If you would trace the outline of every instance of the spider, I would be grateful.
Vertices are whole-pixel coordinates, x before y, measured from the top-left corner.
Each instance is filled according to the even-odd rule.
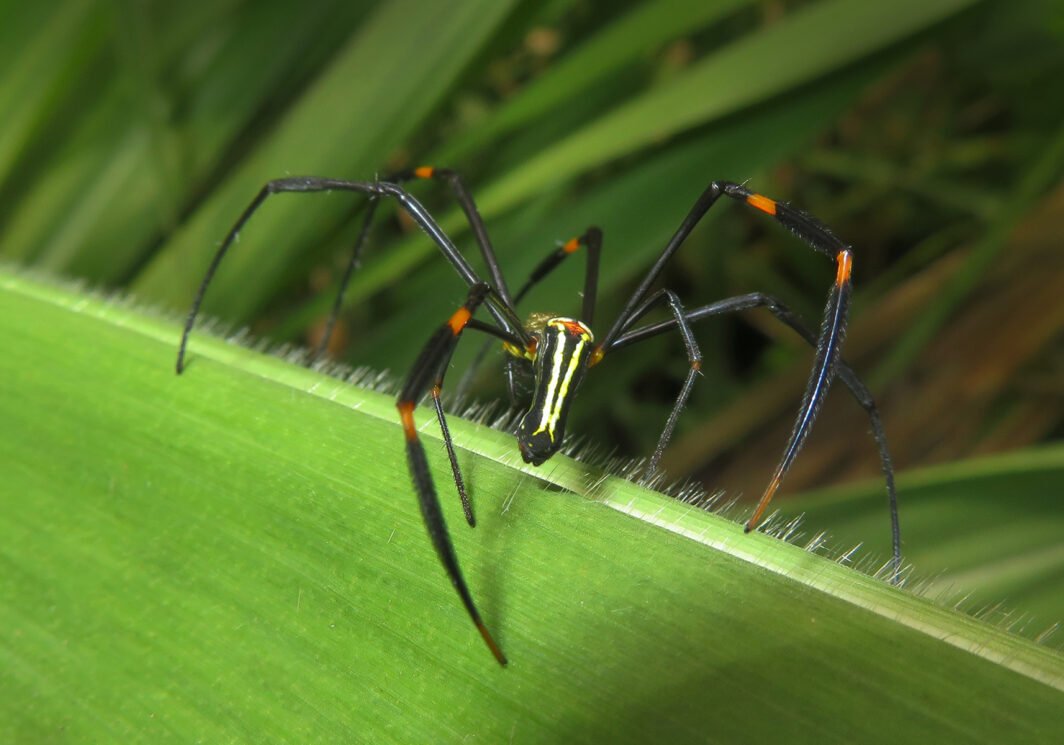
[[[805,441],[834,378],[839,377],[869,417],[882,463],[891,516],[894,581],[900,568],[900,537],[893,469],[881,420],[869,390],[840,356],[852,286],[853,250],[812,215],[728,181],[714,181],[703,191],[608,330],[599,338],[593,329],[603,232],[594,226],[555,249],[539,263],[516,294],[510,292],[483,221],[461,176],[452,169],[422,166],[369,182],[307,176],[269,181],[245,209],[220,245],[200,284],[181,337],[176,366],[178,375],[183,371],[187,343],[209,283],[240,230],[270,195],[285,192],[349,191],[367,195],[369,202],[361,231],[341,282],[318,354],[323,353],[342,303],[343,294],[360,258],[379,198],[393,198],[430,238],[469,288],[465,302],[429,337],[399,392],[397,408],[405,440],[410,473],[430,540],[462,604],[497,662],[505,667],[507,659],[484,623],[459,567],[415,423],[415,404],[428,393],[431,398],[466,519],[471,526],[476,524],[441,402],[444,377],[462,333],[471,329],[501,340],[506,356],[505,373],[512,400],[516,399],[515,374],[531,369],[534,384],[530,402],[516,432],[522,459],[537,467],[560,450],[573,397],[588,373],[614,352],[665,332],[679,332],[690,367],[644,473],[644,480],[655,473],[700,371],[702,357],[691,326],[712,316],[763,307],[815,348],[814,362],[793,429],[778,464],[744,531],[754,530]],[[735,296],[689,310],[670,289],[653,287],[666,265],[703,216],[723,196],[771,216],[810,248],[833,260],[836,270],[817,335],[779,300],[759,292]],[[518,315],[517,304],[528,291],[582,247],[587,258],[580,318],[534,314],[526,321]],[[464,212],[487,269],[487,279],[478,274],[430,214],[402,185],[415,179],[446,183]],[[661,308],[669,313],[666,320],[638,325],[647,312]],[[473,318],[482,307],[491,320]]]

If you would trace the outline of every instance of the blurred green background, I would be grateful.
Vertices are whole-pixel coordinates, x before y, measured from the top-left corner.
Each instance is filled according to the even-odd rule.
[[[458,168],[472,187],[512,286],[558,243],[594,224],[606,239],[598,326],[602,332],[704,186],[715,177],[736,180],[816,214],[856,248],[855,296],[845,355],[877,394],[899,475],[906,557],[931,588],[975,611],[990,607],[1035,637],[1064,616],[1064,343],[1064,260],[1059,235],[1064,213],[1064,6],[1054,1],[896,0],[587,2],[502,0],[353,2],[67,0],[40,4],[4,2],[0,38],[0,259],[134,295],[149,304],[184,313],[217,243],[264,181],[289,174],[360,178],[425,163]],[[669,474],[742,499],[758,497],[790,429],[812,353],[765,312],[703,322],[697,329],[705,372],[665,461]],[[206,313],[274,342],[316,344],[365,208],[356,196],[333,194],[273,197],[248,226],[206,297]],[[351,288],[330,354],[338,360],[404,374],[430,329],[464,297],[464,286],[430,243],[389,207],[381,210],[365,261]],[[691,307],[755,289],[774,294],[816,324],[833,268],[763,217],[734,205],[720,205],[691,236],[663,281]],[[806,531],[827,530],[841,549],[862,541],[871,555],[887,555],[888,525],[877,458],[864,414],[840,388],[831,397],[777,504],[787,514],[807,509]],[[618,354],[587,380],[570,427],[600,452],[635,458],[650,453],[688,366],[679,337],[669,335]],[[534,292],[525,310],[577,313],[584,263],[577,259]],[[452,199],[429,183],[413,188],[476,264],[469,232]],[[496,354],[477,382],[477,397],[490,401],[503,393]],[[791,494],[842,484],[794,504]],[[469,343],[455,364],[460,369],[479,345]]]

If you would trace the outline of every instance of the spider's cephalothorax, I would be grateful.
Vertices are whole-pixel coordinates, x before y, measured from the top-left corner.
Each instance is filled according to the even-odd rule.
[[[700,372],[702,357],[691,326],[709,317],[763,307],[815,348],[814,363],[790,438],[746,530],[755,528],[810,432],[831,383],[838,377],[868,414],[882,461],[891,513],[894,579],[900,566],[900,535],[892,468],[883,428],[871,393],[840,356],[851,291],[853,251],[813,216],[728,181],[712,181],[689,211],[603,338],[595,341],[590,330],[594,317],[602,234],[595,226],[559,246],[542,260],[519,291],[511,295],[484,224],[462,179],[452,170],[424,166],[371,182],[311,177],[278,179],[265,185],[227,234],[206,272],[185,325],[178,352],[177,373],[183,371],[186,346],[201,303],[215,271],[245,223],[269,195],[280,192],[351,191],[369,196],[365,220],[322,338],[319,354],[325,349],[349,279],[359,260],[380,197],[393,198],[432,240],[469,289],[465,303],[429,337],[400,392],[397,403],[409,467],[424,522],[438,556],[472,621],[497,661],[505,666],[506,659],[482,620],[459,567],[414,420],[415,405],[425,394],[430,394],[467,521],[473,526],[474,518],[440,399],[444,377],[462,332],[468,328],[500,339],[508,354],[506,370],[512,401],[515,397],[514,368],[531,365],[536,376],[532,401],[519,426],[518,443],[524,460],[537,466],[559,451],[572,398],[588,369],[620,349],[664,333],[678,331],[690,365],[683,385],[642,476],[653,476]],[[773,217],[807,246],[834,261],[836,270],[818,334],[780,301],[759,291],[688,309],[670,289],[656,286],[666,265],[704,215],[722,196]],[[534,314],[527,326],[521,322],[516,306],[532,287],[583,246],[587,260],[580,321],[551,314]],[[487,278],[481,277],[429,213],[401,184],[418,178],[446,182],[464,211],[487,269]],[[649,312],[666,311],[665,320],[641,322]],[[482,305],[491,317],[490,323],[473,318]]]
[[[535,382],[530,408],[524,416],[518,429],[518,443],[524,461],[538,466],[555,454],[562,444],[567,416],[574,394],[584,377],[593,348],[594,338],[587,326],[576,320],[562,317],[548,318],[536,336],[533,359]]]

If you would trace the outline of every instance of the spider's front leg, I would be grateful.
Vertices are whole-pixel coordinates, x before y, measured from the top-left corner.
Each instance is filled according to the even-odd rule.
[[[808,213],[749,190],[745,186],[728,182],[717,182],[716,187],[723,194],[772,217],[810,248],[833,259],[836,266],[836,276],[828,296],[819,333],[816,340],[814,363],[791,434],[780,460],[753,514],[744,527],[747,532],[756,528],[767,506],[774,496],[809,434],[832,383],[837,375],[842,343],[846,330],[852,286],[853,251],[825,225]]]
[[[673,321],[632,330],[633,322],[644,313],[657,295],[651,295],[651,289],[672,257],[710,208],[724,196],[772,217],[808,247],[830,258],[836,264],[836,276],[828,297],[819,334],[815,338],[815,360],[792,432],[778,465],[753,515],[745,526],[746,532],[755,528],[809,434],[831,384],[839,372],[840,352],[846,326],[852,285],[853,253],[851,247],[840,239],[825,225],[808,213],[749,190],[744,185],[726,181],[713,181],[699,197],[627,303],[591,360],[594,365],[604,353],[648,337],[676,326],[684,333],[685,344],[690,336],[689,323],[712,314],[737,308],[726,306],[742,299],[737,297],[720,306],[710,306],[686,315],[677,315],[672,300],[670,305],[675,317]],[[870,395],[854,374],[843,366],[842,378],[869,413],[881,454],[891,508],[895,577],[900,566],[900,540],[892,468],[880,422]],[[804,333],[789,313],[777,313],[778,317],[808,339],[813,335]],[[656,466],[663,446],[671,432],[668,425],[650,466]],[[694,376],[689,373],[686,390]],[[679,412],[675,407],[670,424]],[[685,401],[682,391],[678,407]],[[690,358],[692,344],[687,343]]]
[[[897,510],[897,502],[892,461],[880,415],[872,394],[854,370],[841,357],[837,362],[837,375],[869,417],[873,438],[878,449],[884,474],[891,519],[893,556],[892,563],[892,581],[900,581],[901,554],[900,549],[901,536]],[[685,312],[684,317],[687,323],[691,325],[715,316],[761,308],[765,308],[776,318],[814,348],[818,347],[819,339],[794,312],[778,299],[763,293],[755,292],[725,299]],[[672,331],[679,326],[674,318],[627,331],[611,346],[611,351]]]
[[[480,616],[461,571],[446,525],[428,465],[424,448],[420,441],[414,419],[414,411],[417,402],[431,386],[446,445],[460,494],[464,496],[464,487],[459,474],[451,440],[439,403],[440,385],[443,371],[449,362],[462,332],[469,323],[475,310],[484,302],[491,290],[486,283],[478,283],[472,287],[465,302],[429,339],[416,361],[399,395],[397,403],[405,437],[409,468],[425,524],[436,552],[471,619],[499,664],[507,665],[506,658],[494,640]]]
[[[206,271],[195,296],[180,340],[176,364],[176,373],[181,375],[185,366],[185,355],[189,338],[208,288],[218,268],[244,226],[271,195],[286,193],[314,193],[332,191],[352,192],[366,195],[371,201],[350,261],[342,279],[328,324],[330,334],[348,282],[358,264],[375,213],[377,200],[381,198],[393,199],[436,245],[446,260],[471,288],[482,281],[479,276],[432,216],[418,201],[398,184],[384,181],[358,181],[310,176],[277,179],[267,182],[245,209],[219,246]],[[505,300],[505,293],[493,292],[487,308],[500,328],[510,337],[517,337],[525,344],[529,339],[511,304]],[[489,246],[484,249],[490,266],[496,266],[493,275],[500,274]],[[328,345],[328,332],[323,339],[319,349]]]

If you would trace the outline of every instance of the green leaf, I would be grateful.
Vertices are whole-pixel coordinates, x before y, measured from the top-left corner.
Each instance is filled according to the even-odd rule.
[[[10,4],[5,9],[3,28],[0,32],[0,57],[4,72],[0,80],[0,109],[6,113],[0,132],[0,183],[4,182],[42,126],[55,111],[71,79],[99,50],[105,39],[105,26],[101,21],[102,14],[90,0],[68,0],[58,4]]]
[[[0,728],[15,741],[141,741],[456,742],[464,740],[598,742],[1051,741],[1064,729],[1064,657],[764,535],[743,536],[740,526],[615,478],[600,475],[560,455],[538,470],[520,462],[509,436],[453,418],[452,426],[481,522],[467,529],[445,485],[448,467],[428,412],[417,413],[461,560],[486,617],[513,661],[507,670],[496,667],[466,618],[428,543],[411,490],[392,399],[197,332],[185,376],[172,374],[179,324],[5,272],[0,277],[2,486],[0,614]]]
[[[219,2],[182,8],[178,18],[166,18],[164,7],[150,9],[134,4],[114,34],[124,41],[118,59],[108,59],[93,95],[82,94],[80,82],[64,93],[68,98],[85,97],[81,105],[66,104],[78,113],[66,132],[51,135],[46,151],[48,156],[26,185],[19,183],[17,209],[3,232],[0,249],[8,259],[31,260],[39,267],[111,284],[125,279],[144,262],[160,237],[173,230],[183,213],[202,198],[201,190],[224,165],[236,138],[260,125],[263,110],[279,104],[344,41],[345,32],[366,12],[360,4],[331,1],[304,6],[282,3],[254,3],[236,12]]]
[[[708,123],[792,89],[862,59],[973,4],[977,0],[902,0],[890,3],[870,3],[863,0],[827,0],[787,16],[781,22],[742,38],[703,60],[676,79],[622,105],[562,141],[502,179],[484,193],[479,204],[487,215],[501,211],[545,187],[566,181],[583,172],[695,126]]]
[[[1064,601],[1059,588],[1064,569],[1064,548],[1059,537],[1064,533],[1064,507],[1057,495],[1064,493],[1064,445],[1056,444],[1028,450],[979,458],[908,472],[899,480],[906,560],[912,564],[916,575],[924,578],[929,592],[973,611],[995,608],[990,620],[999,618],[1034,638],[1064,621]],[[881,483],[811,492],[786,503],[788,513],[804,512],[807,529],[828,529],[835,544],[844,546],[864,542],[866,550],[888,556],[889,546],[883,539],[883,499]]]
[[[694,33],[740,7],[749,4],[748,0],[717,0],[693,3],[688,0],[659,0],[637,6],[567,54],[526,87],[511,98],[480,125],[472,128],[453,141],[445,143],[435,160],[442,163],[456,163],[475,149],[484,147],[509,132],[514,132],[563,105],[611,74],[654,51],[658,46],[683,34]]]
[[[186,307],[218,242],[267,180],[287,175],[372,175],[442,100],[480,47],[505,18],[514,1],[482,0],[453,4],[399,0],[379,5],[330,66],[279,123],[277,130],[216,187],[209,199],[182,225],[133,285],[136,293],[173,307]],[[271,297],[300,247],[312,236],[350,210],[350,194],[341,199],[288,197],[272,200],[246,232],[251,239],[224,264],[206,306],[227,318],[239,318]]]

